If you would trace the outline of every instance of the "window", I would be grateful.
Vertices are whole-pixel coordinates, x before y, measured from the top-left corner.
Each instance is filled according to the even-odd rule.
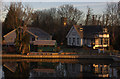
[[[79,38],[77,38],[77,43],[79,46]]]
[[[104,38],[104,44],[107,45],[108,43],[108,38]]]
[[[33,41],[36,39],[33,37],[32,40]]]
[[[5,40],[4,36],[3,39],[4,40]]]
[[[103,32],[107,32],[107,28],[103,28]]]
[[[71,44],[71,38],[69,38],[69,44]]]
[[[83,28],[80,28],[80,31],[83,31]]]
[[[75,38],[73,38],[73,45],[75,45]]]
[[[99,43],[101,46],[103,43],[103,38],[100,38]]]

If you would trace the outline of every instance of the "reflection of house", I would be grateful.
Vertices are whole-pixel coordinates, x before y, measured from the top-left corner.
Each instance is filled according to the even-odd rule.
[[[94,69],[95,67],[94,71],[96,75],[97,73],[98,77],[109,77],[109,67],[110,69],[109,65],[105,65],[97,64],[93,64]]]
[[[67,67],[66,72],[67,70],[67,75],[73,77],[75,77],[79,75],[82,70],[81,67],[83,67],[79,64],[67,64],[66,67],[67,65],[66,69]]]
[[[42,62],[44,63],[37,62],[34,62],[30,63],[31,70],[30,74],[30,78],[35,78],[39,77],[37,78],[42,77],[55,77],[56,70],[55,69],[55,64],[51,63]]]
[[[76,25],[72,26],[66,37],[67,39],[67,45],[72,46],[81,46],[86,45],[90,47],[93,45],[95,45],[93,47],[94,49],[98,48],[107,47],[109,46],[109,35],[107,31],[107,28],[106,28],[102,26],[79,26]]]
[[[43,40],[52,40],[52,36],[42,30],[38,28],[31,27],[27,27],[26,33],[27,32],[30,36],[30,41]],[[3,44],[9,45],[13,45],[16,37],[16,29],[14,29],[14,30],[3,36]],[[22,27],[19,29],[24,29]]]
[[[18,64],[13,62],[7,62],[6,64],[5,62],[3,66],[10,70],[11,72],[15,72],[16,70],[16,66],[17,68]]]
[[[56,74],[55,69],[34,69],[29,73],[31,74],[30,77],[33,78],[46,77],[55,77],[55,72]]]

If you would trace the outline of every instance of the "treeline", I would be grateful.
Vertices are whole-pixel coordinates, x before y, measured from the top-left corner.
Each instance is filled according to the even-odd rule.
[[[92,9],[88,7],[88,10],[86,15],[80,10],[76,8],[72,5],[68,5],[68,4],[60,6],[59,8],[53,8],[37,11],[30,13],[33,15],[27,19],[32,19],[26,25],[29,27],[40,27],[38,28],[42,29],[47,32],[53,36],[53,39],[58,40],[56,41],[60,44],[65,44],[66,42],[66,35],[72,26],[73,25],[81,25],[79,24],[88,25],[99,25],[106,26],[109,30],[111,40],[111,44],[114,49],[119,49],[120,51],[120,31],[119,33],[120,27],[120,2],[118,3],[109,3],[106,5],[107,7],[104,13],[100,15],[94,14],[93,10]],[[14,9],[12,9],[12,5],[14,4],[11,4],[9,8],[8,13],[5,20],[3,24],[3,35],[7,33],[16,27],[18,23],[14,23],[16,20],[15,16],[18,16],[18,22],[20,17],[19,13],[18,15],[14,15]],[[26,23],[23,18],[20,23],[22,23],[19,25],[24,25],[22,24]],[[19,11],[19,8],[18,9]]]
[[[63,42],[66,43],[65,41],[66,35],[72,26],[73,25],[80,24],[80,23],[83,18],[83,12],[74,7],[72,6],[74,5],[63,5],[58,8],[53,8],[45,10],[39,11],[34,12],[34,18],[35,18],[31,25],[33,27],[38,27],[42,29],[47,32],[53,36],[53,39],[57,40],[57,41],[59,44]]]

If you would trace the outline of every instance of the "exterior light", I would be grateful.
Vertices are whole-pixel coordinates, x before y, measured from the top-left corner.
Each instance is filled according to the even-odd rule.
[[[64,22],[64,26],[66,26],[66,24],[68,23]]]

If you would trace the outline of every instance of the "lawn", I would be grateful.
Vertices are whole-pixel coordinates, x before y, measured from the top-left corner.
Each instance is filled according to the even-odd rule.
[[[104,50],[104,53],[101,49],[100,53],[98,53],[98,49],[94,50],[92,48],[84,47],[61,47],[61,50],[66,53],[67,52],[71,52],[71,53],[75,52],[76,54],[85,55],[116,55],[120,54],[120,51],[112,50]]]

